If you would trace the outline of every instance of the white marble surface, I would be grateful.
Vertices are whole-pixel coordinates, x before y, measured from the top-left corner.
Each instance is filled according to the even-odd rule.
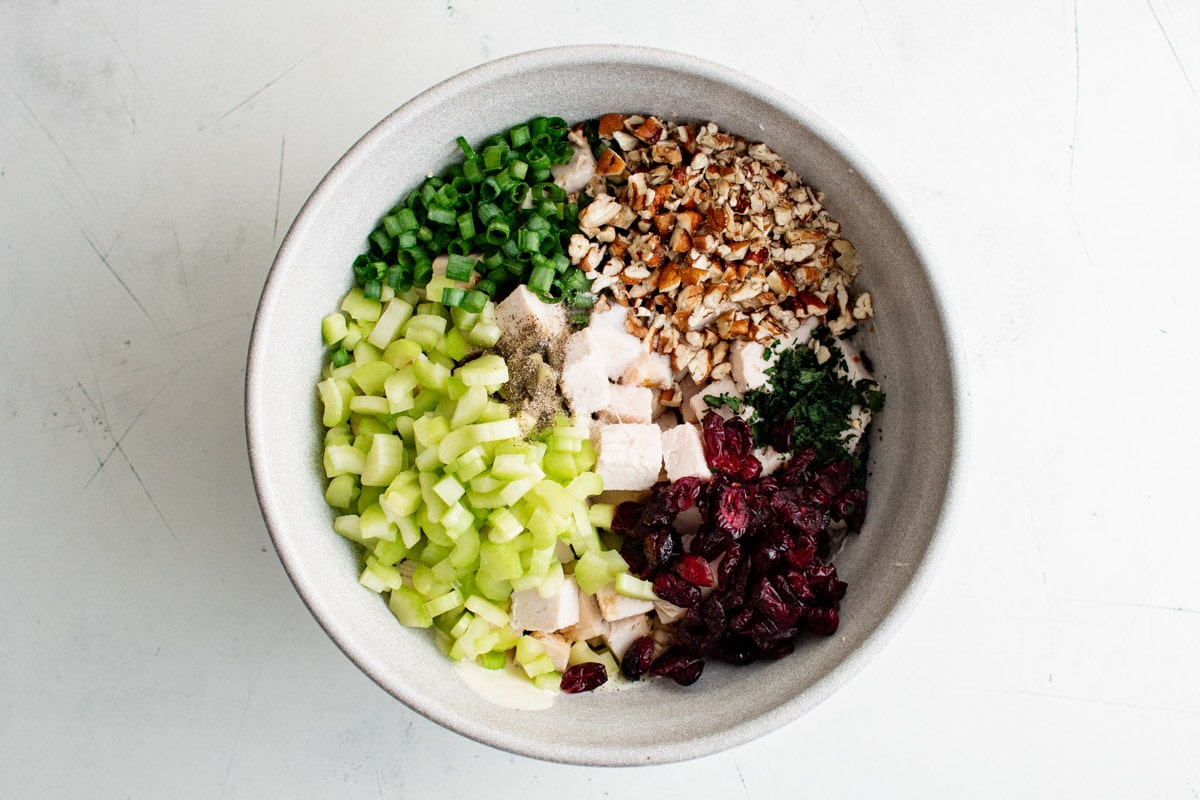
[[[8,0],[0,5],[0,410],[6,426],[0,453],[0,796],[7,798],[474,797],[515,793],[570,797],[1108,797],[1200,797],[1200,526],[1195,522],[1197,428],[1189,420],[1198,385],[1200,268],[1200,5],[1190,1],[951,3],[947,2],[565,3],[419,2]],[[437,727],[387,697],[334,647],[303,607],[273,553],[250,486],[241,419],[244,358],[254,308],[274,251],[306,195],[347,146],[387,112],[436,81],[491,58],[540,46],[606,40],[663,46],[717,59],[795,95],[852,139],[896,186],[933,242],[961,330],[975,412],[969,486],[950,552],[916,615],[876,661],[817,711],[758,742],[692,763],[633,771],[548,765],[490,750]]]

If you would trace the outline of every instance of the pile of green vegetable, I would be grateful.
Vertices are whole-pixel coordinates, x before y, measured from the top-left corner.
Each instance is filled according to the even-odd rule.
[[[562,302],[578,316],[594,304],[589,281],[566,255],[567,239],[577,231],[578,203],[568,199],[563,189],[554,183],[551,168],[569,162],[573,153],[566,122],[559,117],[538,117],[484,140],[478,150],[460,136],[457,141],[463,157],[438,176],[430,177],[385,215],[369,237],[369,250],[353,262],[356,283],[368,299],[378,299],[384,285],[398,292],[427,286],[433,272],[432,261],[441,254],[449,255],[446,277],[466,284],[478,277],[472,288],[446,288],[437,300],[450,307],[478,313],[489,298],[501,299],[517,285],[525,284],[546,302]]]

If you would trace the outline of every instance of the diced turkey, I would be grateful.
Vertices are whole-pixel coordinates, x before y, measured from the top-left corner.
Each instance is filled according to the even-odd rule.
[[[663,354],[642,352],[628,367],[620,377],[620,382],[627,385],[651,387],[661,389],[670,389],[674,380],[669,358]]]
[[[642,614],[606,623],[606,630],[603,636],[605,643],[618,661],[622,660],[632,644],[640,638],[651,635],[651,624],[648,615]]]
[[[617,592],[614,583],[610,582],[596,591],[595,597],[604,620],[610,622],[648,613],[653,609],[653,602],[628,597]]]
[[[568,329],[565,313],[562,304],[549,304],[542,301],[524,285],[519,285],[503,300],[496,307],[496,321],[502,331],[526,331],[531,326],[544,341],[551,341],[567,335]]]
[[[573,152],[571,159],[565,164],[551,166],[551,172],[555,183],[561,187],[566,194],[574,194],[585,188],[591,179],[595,176],[596,163],[589,145],[583,136],[570,135]]]
[[[611,386],[607,376],[604,364],[599,357],[592,355],[578,357],[564,364],[560,378],[560,385],[574,415],[590,418],[593,413],[612,405]]]
[[[597,454],[595,471],[602,476],[605,490],[633,490],[648,489],[658,480],[662,465],[663,455],[660,427],[653,423],[620,423],[602,426],[596,433],[594,444]]]
[[[603,366],[607,380],[617,380],[642,353],[641,342],[635,337],[623,331],[607,325],[589,325],[588,327],[570,335],[565,346],[565,367],[578,360],[591,358],[598,359]]]
[[[662,432],[661,436],[664,462],[668,480],[673,481],[686,477],[710,478],[711,474],[705,458],[701,436],[695,425],[683,424]]]
[[[601,420],[612,423],[651,423],[654,406],[653,390],[640,386],[631,386],[613,383],[610,387],[610,402],[608,406],[599,410]]]
[[[577,622],[559,631],[562,636],[569,642],[586,641],[603,635],[606,623],[601,615],[599,606],[595,598],[579,589],[578,594],[579,617]]]
[[[730,378],[724,378],[703,387],[688,399],[681,408],[685,421],[690,422],[698,422],[711,409],[704,398],[708,396],[718,396],[726,394],[739,398],[744,394]],[[734,416],[733,412],[726,407],[722,407],[716,410],[726,418]]]
[[[542,597],[536,588],[513,592],[511,599],[510,623],[514,630],[552,632],[577,623],[580,615],[579,588],[574,578],[568,577],[559,591],[547,597]]]

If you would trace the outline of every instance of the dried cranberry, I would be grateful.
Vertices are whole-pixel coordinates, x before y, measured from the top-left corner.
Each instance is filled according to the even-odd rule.
[[[761,474],[762,465],[753,454],[753,438],[747,423],[738,416],[725,421],[719,414],[709,413],[703,418],[702,427],[704,447],[707,462],[712,469],[720,473],[743,480],[752,480]]]
[[[691,584],[701,587],[709,587],[713,585],[713,576],[708,561],[701,556],[693,553],[689,553],[682,556],[674,566],[675,572],[682,578]]]
[[[803,482],[807,469],[815,458],[815,451],[811,448],[804,448],[794,453],[782,469],[777,473],[778,479],[783,485],[796,487]]]
[[[669,572],[662,572],[653,582],[654,593],[663,600],[680,607],[689,608],[697,604],[700,599],[700,591],[698,587],[688,582],[676,574]]]
[[[834,520],[846,521],[848,530],[856,532],[861,528],[865,515],[868,494],[866,490],[861,488],[849,488],[835,499],[832,508],[832,516]]]
[[[731,581],[732,577],[740,562],[741,558],[741,547],[737,542],[733,542],[726,548],[717,568],[717,575],[718,585],[725,588]]]
[[[691,541],[691,551],[707,559],[715,559],[735,544],[731,535],[723,531],[718,530],[710,525],[702,524]]]
[[[714,524],[718,529],[731,534],[736,537],[744,533],[750,521],[749,490],[741,484],[723,484],[717,490],[714,499]]]
[[[785,417],[771,428],[769,436],[769,444],[777,451],[783,453],[789,452],[794,448],[795,420],[790,417]]]
[[[646,535],[642,542],[644,556],[649,569],[654,570],[667,566],[675,558],[683,553],[683,547],[679,534],[670,528],[659,528]]]
[[[624,675],[631,680],[637,680],[648,671],[653,661],[654,643],[650,637],[646,636],[635,640],[627,651],[621,662],[621,669]]]
[[[805,608],[804,617],[808,630],[817,635],[827,636],[831,635],[837,630],[839,622],[839,616],[836,608],[810,608]]]
[[[617,505],[614,511],[611,529],[617,533],[626,534],[630,533],[641,518],[643,510],[641,504],[634,502],[624,502]]]
[[[701,485],[699,478],[693,477],[683,477],[667,485],[661,490],[660,495],[664,505],[676,514],[686,511],[695,505],[700,495]]]
[[[717,652],[718,657],[725,662],[736,665],[743,665],[751,663],[758,658],[758,648],[754,645],[753,640],[746,636],[733,634],[723,638]]]
[[[746,606],[737,611],[729,620],[729,626],[731,631],[742,632],[748,630],[754,621],[755,615],[754,607]]]
[[[603,664],[598,662],[584,662],[568,668],[562,675],[560,687],[563,692],[570,694],[591,691],[605,683],[608,678],[607,670]]]
[[[629,566],[631,573],[640,578],[645,579],[652,572],[646,558],[642,541],[634,536],[628,536],[622,541],[619,552]]]
[[[696,682],[702,673],[704,665],[703,659],[684,652],[674,646],[654,661],[650,669],[651,674],[669,677],[679,685],[687,686]]]
[[[820,469],[814,481],[815,485],[832,497],[839,495],[848,487],[852,474],[853,469],[851,463],[845,460],[832,462]]]

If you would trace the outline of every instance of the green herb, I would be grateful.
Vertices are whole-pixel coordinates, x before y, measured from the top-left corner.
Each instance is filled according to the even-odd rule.
[[[743,402],[741,398],[727,393],[719,395],[704,395],[703,398],[706,404],[712,409],[717,409],[723,407],[727,407],[736,414],[740,413]]]
[[[813,338],[833,354],[824,364],[819,363],[816,352],[803,344],[778,352],[774,362],[766,371],[769,381],[765,388],[749,391],[743,401],[755,410],[750,422],[755,441],[760,447],[774,442],[773,432],[784,419],[794,422],[791,452],[812,447],[821,462],[846,457],[842,435],[849,426],[852,406],[858,405],[876,413],[883,408],[885,394],[873,380],[852,381],[838,373],[845,357],[826,328],[816,330]],[[706,402],[715,407],[712,398],[706,397]]]

